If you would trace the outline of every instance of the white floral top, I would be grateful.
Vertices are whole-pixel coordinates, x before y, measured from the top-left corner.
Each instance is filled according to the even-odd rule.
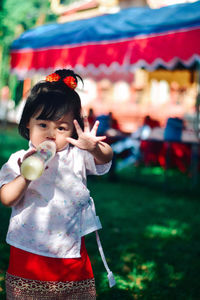
[[[111,162],[103,165],[95,165],[93,156],[88,152],[75,147],[68,147],[62,151],[56,153],[55,157],[49,162],[48,167],[39,179],[31,182],[23,198],[17,205],[12,207],[12,212],[6,240],[8,244],[12,245],[23,250],[50,257],[69,258],[80,257],[81,237],[89,233],[101,228],[101,224],[95,212],[94,203],[86,186],[86,178],[88,174],[101,175],[107,173],[111,167]],[[19,175],[18,157],[22,159],[26,152],[24,149],[11,155],[10,159],[2,168],[0,172],[0,186],[9,182]]]

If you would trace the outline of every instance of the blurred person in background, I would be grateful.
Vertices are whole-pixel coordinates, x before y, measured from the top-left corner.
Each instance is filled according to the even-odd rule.
[[[4,86],[1,91],[0,106],[0,120],[5,126],[8,121],[15,122],[15,113],[14,109],[15,105],[14,101],[11,99],[10,98],[10,91],[8,86]]]
[[[91,128],[92,128],[96,120],[96,114],[95,116],[93,108],[89,108],[88,115],[89,116],[87,116],[90,127]]]

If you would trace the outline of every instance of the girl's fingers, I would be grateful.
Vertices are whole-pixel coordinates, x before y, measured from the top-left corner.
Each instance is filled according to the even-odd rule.
[[[94,125],[93,126],[92,130],[91,131],[92,134],[96,136],[98,127],[99,125],[99,121],[96,121]]]
[[[74,123],[76,131],[78,135],[78,136],[83,132],[77,120],[74,120]]]
[[[22,161],[23,161],[27,158],[33,154],[38,150],[35,149],[30,150],[28,153],[25,154]]]
[[[22,163],[20,157],[17,162],[19,166],[20,168]]]
[[[87,116],[86,117],[85,116],[83,120],[84,122],[84,132],[90,132],[90,128]]]
[[[77,145],[77,140],[69,137],[67,137],[66,140],[67,142],[75,146]]]
[[[97,142],[98,141],[102,141],[106,139],[106,136],[99,136],[101,137],[96,137]]]

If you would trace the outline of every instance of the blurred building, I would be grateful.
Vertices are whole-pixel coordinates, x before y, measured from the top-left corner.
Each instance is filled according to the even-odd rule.
[[[114,13],[124,8],[131,7],[137,7],[148,6],[152,8],[157,8],[165,6],[170,5],[189,2],[194,2],[199,0],[78,0],[74,2],[68,3],[68,1],[62,0],[50,0],[51,4],[51,8],[54,13],[59,16],[58,18],[58,22],[62,22],[60,23],[76,20],[93,17],[106,13]]]
[[[184,69],[167,70],[161,69],[150,72],[150,71],[139,69],[133,75],[132,81],[128,82],[124,80],[113,81],[110,79],[106,78],[96,81],[91,78],[86,79],[85,91],[79,91],[85,110],[88,110],[92,107],[94,110],[96,115],[101,114],[106,114],[112,111],[115,118],[119,121],[119,125],[122,130],[128,132],[132,132],[142,125],[145,116],[149,115],[154,119],[158,120],[163,128],[165,125],[168,117],[179,117],[185,119],[188,126],[191,127],[191,116],[194,116],[195,112],[195,105],[197,93],[196,71]]]
[[[147,0],[148,5],[152,8],[159,8],[165,6],[177,4],[184,3],[195,2],[199,0]]]
[[[58,22],[65,22],[77,20],[81,19],[94,17],[106,13],[115,13],[121,9],[123,8],[137,6],[144,6],[148,5],[148,1],[146,0],[78,0],[70,4],[66,4],[66,2],[61,0],[50,0],[51,4],[51,8],[54,14],[58,15]]]

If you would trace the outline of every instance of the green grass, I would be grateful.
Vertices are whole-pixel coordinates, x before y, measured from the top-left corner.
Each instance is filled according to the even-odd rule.
[[[28,141],[27,141],[21,137],[18,133],[16,125],[9,128],[5,128],[3,131],[0,125],[0,144],[1,148],[0,157],[0,166],[7,161],[10,155],[15,152],[22,149],[27,149],[28,143]]]
[[[167,193],[161,189],[147,187],[143,185],[135,184],[130,182],[126,182],[121,177],[116,184],[105,180],[97,180],[93,183],[89,183],[92,194],[96,195],[96,209],[102,220],[103,228],[101,235],[107,258],[109,259],[110,266],[116,276],[117,282],[117,286],[109,291],[105,277],[105,273],[101,261],[89,243],[89,249],[91,252],[91,256],[95,263],[94,268],[97,284],[97,288],[99,295],[99,299],[179,299],[200,299],[199,295],[199,282],[200,278],[199,273],[200,262],[199,257],[200,250],[199,231],[200,220],[199,219],[199,201],[194,196],[188,197],[183,194],[177,193]],[[89,237],[90,242],[93,237]]]
[[[199,216],[200,208],[198,185],[194,189],[191,178],[187,175],[171,170],[166,174],[160,167],[148,168],[143,167],[137,168],[132,166],[117,174],[116,180],[110,180],[109,176],[90,177],[88,184],[96,204],[97,215],[100,216],[103,227],[99,232],[108,263],[116,278],[117,285],[111,289],[109,288],[104,267],[99,254],[95,238],[95,234],[91,234],[86,237],[86,244],[92,262],[97,288],[98,300],[118,299],[123,300],[135,299],[154,300],[171,300],[175,299],[186,300],[200,300],[199,286],[200,278],[199,272],[200,266],[200,240],[199,236],[200,220]],[[8,263],[9,253],[9,246],[5,244],[5,237],[7,229],[10,209],[0,206],[0,218],[1,222],[0,231],[0,299],[5,299],[4,277]],[[7,147],[6,154],[3,159],[14,150],[14,146],[11,142],[11,149],[7,143],[15,140],[15,146],[20,148],[23,142],[14,135],[11,139],[6,137],[7,141],[2,148]]]

